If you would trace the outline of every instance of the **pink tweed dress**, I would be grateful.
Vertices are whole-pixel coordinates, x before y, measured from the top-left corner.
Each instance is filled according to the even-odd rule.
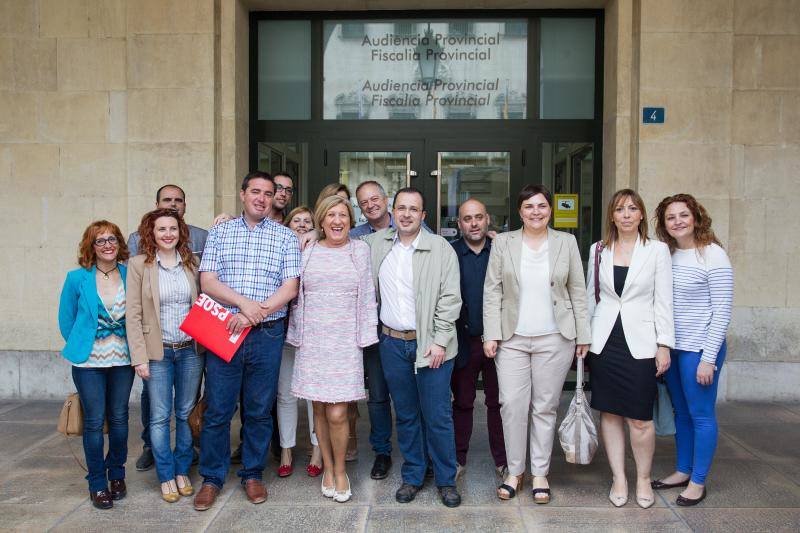
[[[314,246],[303,273],[303,288],[305,300],[303,322],[303,341],[297,349],[291,389],[291,393],[298,398],[329,403],[348,402],[365,398],[362,349],[357,345],[357,302],[359,279],[365,274],[357,272],[351,257],[350,243],[338,248],[328,248],[319,245]]]

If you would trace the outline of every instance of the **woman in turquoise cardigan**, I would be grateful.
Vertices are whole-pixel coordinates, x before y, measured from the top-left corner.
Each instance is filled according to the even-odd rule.
[[[128,423],[128,401],[135,373],[131,366],[125,330],[126,295],[125,290],[126,269],[123,263],[128,257],[128,250],[119,227],[107,220],[92,222],[85,230],[79,246],[78,261],[81,267],[68,273],[61,293],[58,317],[60,330],[66,344],[61,354],[72,364],[72,377],[79,395],[84,415],[83,445],[88,471],[87,477],[91,502],[99,509],[113,508],[113,502],[126,496],[125,475],[125,464],[127,457]],[[109,425],[109,451],[104,459],[103,424],[107,418]]]

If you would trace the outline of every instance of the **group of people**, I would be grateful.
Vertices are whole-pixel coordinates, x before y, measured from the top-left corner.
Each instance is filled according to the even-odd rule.
[[[479,374],[484,386],[489,441],[501,500],[513,499],[522,489],[529,441],[533,501],[543,505],[552,499],[548,478],[561,391],[575,357],[587,359],[592,385],[591,406],[601,412],[601,433],[613,477],[608,499],[618,508],[626,503],[625,430],[627,426],[636,467],[636,503],[646,509],[654,504],[653,490],[681,487],[678,505],[696,505],[706,496],[705,483],[717,443],[715,399],[732,304],[733,282],[730,261],[714,234],[708,213],[690,194],[665,197],[655,211],[656,239],[650,238],[644,201],[629,188],[614,193],[607,208],[605,236],[590,249],[586,277],[576,238],[551,227],[553,197],[542,185],[525,185],[516,198],[522,229],[495,235],[484,203],[471,198],[458,207],[460,238],[451,243],[427,229],[425,197],[413,187],[399,189],[391,203],[378,181],[361,182],[354,195],[367,221],[357,227],[349,189],[336,183],[323,189],[313,210],[302,206],[285,213],[295,189],[291,176],[253,172],[243,179],[240,195],[243,211],[239,217],[221,216],[208,232],[184,223],[185,193],[173,184],[158,189],[155,210],[146,214],[126,243],[117,225],[104,220],[91,223],[79,243],[79,268],[68,273],[61,296],[59,324],[84,412],[83,446],[87,462],[90,499],[103,510],[125,495],[129,397],[135,374],[143,379],[142,408],[144,452],[136,464],[143,470],[155,463],[162,498],[169,503],[194,494],[195,510],[211,509],[223,487],[233,455],[248,501],[257,504],[268,499],[263,477],[269,445],[278,453],[280,478],[292,475],[299,399],[307,400],[312,451],[306,473],[321,478],[321,494],[340,503],[353,497],[345,462],[354,456],[356,402],[367,398],[374,463],[370,477],[384,480],[391,469],[393,417],[403,461],[396,501],[409,503],[432,476],[444,505],[456,508],[462,501],[455,483],[466,467]],[[232,335],[251,329],[229,363],[204,349],[179,328],[200,291],[232,312],[226,326]],[[655,442],[653,414],[658,379],[664,379],[672,397],[676,427],[676,471],[659,480],[650,479]],[[193,442],[188,419],[202,389],[206,405],[199,443]],[[231,455],[230,424],[238,408],[242,424],[239,448]],[[197,443],[201,487],[195,492],[189,474]],[[103,423],[108,420],[108,452],[104,459]],[[174,409],[176,441],[171,447],[170,420]]]

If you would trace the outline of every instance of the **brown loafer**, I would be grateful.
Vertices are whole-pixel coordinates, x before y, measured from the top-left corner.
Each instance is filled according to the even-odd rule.
[[[90,491],[90,499],[94,507],[105,510],[106,509],[111,509],[113,506],[113,501],[110,493],[106,490],[103,490],[95,492]]]
[[[213,505],[220,491],[220,489],[213,485],[209,484],[203,484],[200,490],[195,497],[194,502],[194,508],[198,511],[204,511],[210,509]]]
[[[120,500],[124,498],[127,494],[126,485],[124,479],[119,479],[117,480],[110,480],[110,495],[113,500]]]
[[[249,501],[254,504],[259,504],[265,502],[267,499],[268,494],[267,489],[262,480],[258,479],[248,479],[243,486]]]

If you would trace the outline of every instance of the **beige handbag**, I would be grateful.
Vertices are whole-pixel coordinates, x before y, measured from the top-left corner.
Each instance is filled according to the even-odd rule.
[[[72,436],[82,436],[84,427],[83,418],[83,412],[78,393],[74,392],[69,394],[65,400],[58,419],[57,431],[67,437]],[[108,420],[106,419],[103,426],[103,432],[108,434]]]

